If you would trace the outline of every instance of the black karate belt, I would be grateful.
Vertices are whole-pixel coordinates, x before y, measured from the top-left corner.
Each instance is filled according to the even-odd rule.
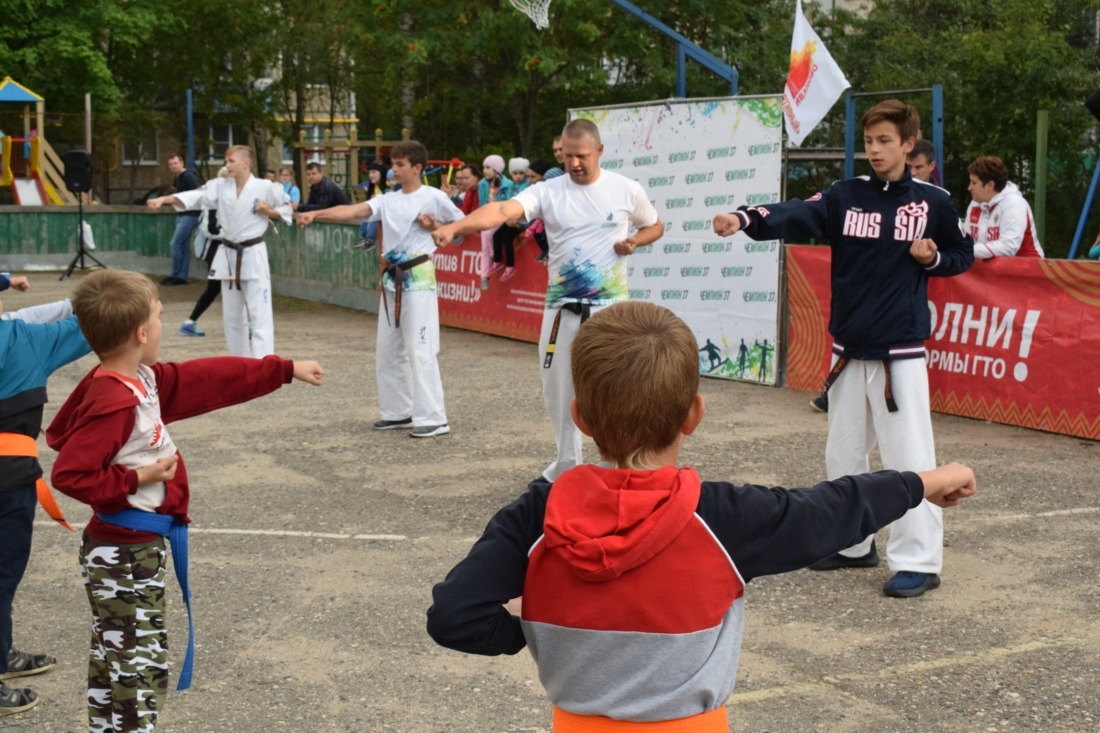
[[[428,261],[430,257],[425,253],[403,263],[395,264],[385,260],[384,274],[389,274],[394,280],[395,293],[394,328],[399,327],[400,323],[402,296],[404,285],[404,272]],[[389,313],[388,302],[383,293],[382,299],[388,323],[389,323]]]
[[[891,368],[890,370],[891,360],[883,360],[885,382],[884,397],[889,412],[898,412],[898,406],[894,397],[892,387]],[[824,389],[826,392],[833,385],[849,361],[847,357],[840,357],[833,366],[828,375],[825,382]]]
[[[241,269],[243,258],[243,253],[245,249],[264,242],[264,238],[260,236],[240,243],[227,241],[223,241],[222,245],[237,252],[237,257],[235,275],[235,279],[230,282],[230,290],[235,283],[237,290],[241,290]]]
[[[567,310],[580,316],[582,325],[591,316],[591,306],[587,303],[568,302],[562,305],[557,312],[552,328],[543,365],[544,370],[550,368],[556,348],[556,343],[561,319],[562,311]]]

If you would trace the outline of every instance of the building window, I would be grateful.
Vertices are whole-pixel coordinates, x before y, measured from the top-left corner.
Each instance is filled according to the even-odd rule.
[[[208,138],[210,142],[209,149],[209,158],[216,160],[224,160],[228,148],[236,144],[235,139],[233,123],[212,123],[208,125]]]
[[[158,139],[155,131],[151,131],[141,138],[122,141],[122,161],[124,165],[158,165],[159,161]]]

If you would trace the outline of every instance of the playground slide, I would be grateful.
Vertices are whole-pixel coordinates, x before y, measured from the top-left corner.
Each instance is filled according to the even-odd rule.
[[[38,181],[33,179],[15,178],[13,181],[13,194],[16,204],[28,206],[39,206],[46,205],[40,190]]]

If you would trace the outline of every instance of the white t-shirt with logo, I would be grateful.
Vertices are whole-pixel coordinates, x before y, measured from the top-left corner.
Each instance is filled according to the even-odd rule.
[[[430,231],[421,227],[416,218],[422,214],[431,214],[438,222],[447,223],[463,219],[463,214],[443,192],[431,186],[422,185],[411,193],[392,191],[369,201],[372,213],[368,221],[382,221],[383,243],[386,248],[382,256],[392,264],[402,264],[422,254],[432,254],[436,248]],[[434,266],[431,260],[404,272],[404,289],[414,291],[434,289],[436,284]],[[394,291],[393,278],[386,274],[383,279],[384,288]]]
[[[631,226],[638,229],[658,223],[658,216],[640,183],[614,172],[602,170],[596,182],[585,185],[575,184],[569,176],[563,176],[529,187],[513,198],[524,207],[526,221],[543,218],[549,246],[549,279],[546,308],[557,308],[567,302],[581,302],[596,305],[605,305],[626,300],[628,296],[627,274],[623,257],[615,254],[614,245],[629,237]]]

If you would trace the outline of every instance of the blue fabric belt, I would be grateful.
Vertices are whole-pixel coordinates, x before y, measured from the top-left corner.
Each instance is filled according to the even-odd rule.
[[[110,524],[128,529],[157,534],[168,538],[170,545],[174,570],[183,595],[188,614],[189,638],[184,662],[178,678],[177,690],[185,690],[190,687],[194,661],[194,630],[191,606],[191,596],[188,580],[188,541],[187,524],[177,520],[170,516],[129,508],[113,514],[97,514],[99,519]]]

